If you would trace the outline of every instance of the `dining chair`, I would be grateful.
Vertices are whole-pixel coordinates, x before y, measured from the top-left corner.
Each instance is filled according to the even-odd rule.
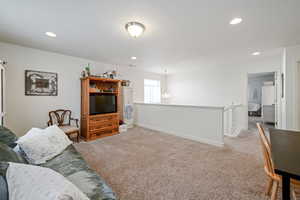
[[[266,173],[269,178],[268,187],[267,185],[266,195],[271,196],[271,200],[276,200],[278,191],[279,184],[281,180],[281,176],[280,176],[276,174],[274,169],[274,165],[271,154],[271,147],[269,139],[266,136],[264,129],[260,123],[257,123],[257,127],[259,131],[260,140],[262,148],[263,155],[264,161],[264,169]],[[297,199],[295,189],[299,189],[300,187],[300,182],[294,179],[291,179],[292,191],[293,198],[296,200]]]

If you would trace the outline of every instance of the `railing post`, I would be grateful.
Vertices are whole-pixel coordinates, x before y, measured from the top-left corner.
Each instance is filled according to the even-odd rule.
[[[224,109],[224,134],[228,136],[234,137],[238,136],[241,131],[241,130],[245,129],[244,121],[243,117],[244,107],[243,105],[230,105],[230,106]]]

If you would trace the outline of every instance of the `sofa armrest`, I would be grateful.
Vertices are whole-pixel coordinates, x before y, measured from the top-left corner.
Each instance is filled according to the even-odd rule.
[[[15,142],[16,142],[18,138],[17,137],[12,131],[5,127],[1,126],[0,127],[0,142],[5,144],[13,148],[15,146],[16,146]]]

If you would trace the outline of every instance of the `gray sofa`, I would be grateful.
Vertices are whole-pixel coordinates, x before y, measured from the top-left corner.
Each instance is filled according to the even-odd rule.
[[[107,185],[103,179],[91,169],[81,156],[76,150],[73,145],[71,145],[65,149],[63,153],[41,165],[43,167],[51,168],[64,176],[80,189],[84,193],[92,200],[115,200],[117,199],[114,193],[111,188]],[[4,127],[0,127],[0,175],[5,178],[5,171],[8,165],[4,162],[16,162],[27,163],[23,156],[19,154],[15,155],[11,148],[13,148],[15,144],[14,143],[17,139],[16,135],[6,128]],[[0,183],[0,192],[5,191],[4,184]]]

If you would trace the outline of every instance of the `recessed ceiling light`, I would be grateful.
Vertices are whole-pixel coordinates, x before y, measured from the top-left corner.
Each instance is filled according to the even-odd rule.
[[[46,32],[45,34],[50,37],[56,37],[56,34],[52,32]]]
[[[260,55],[262,53],[258,52],[253,52],[252,55],[257,56],[255,55]]]
[[[145,26],[142,24],[138,22],[130,22],[126,24],[125,27],[125,28],[131,36],[136,38],[143,34],[143,33],[145,30]]]
[[[131,57],[132,60],[136,60],[138,58],[134,56]]]
[[[242,22],[242,18],[235,18],[231,20],[230,23],[231,25],[235,25],[241,23]]]

